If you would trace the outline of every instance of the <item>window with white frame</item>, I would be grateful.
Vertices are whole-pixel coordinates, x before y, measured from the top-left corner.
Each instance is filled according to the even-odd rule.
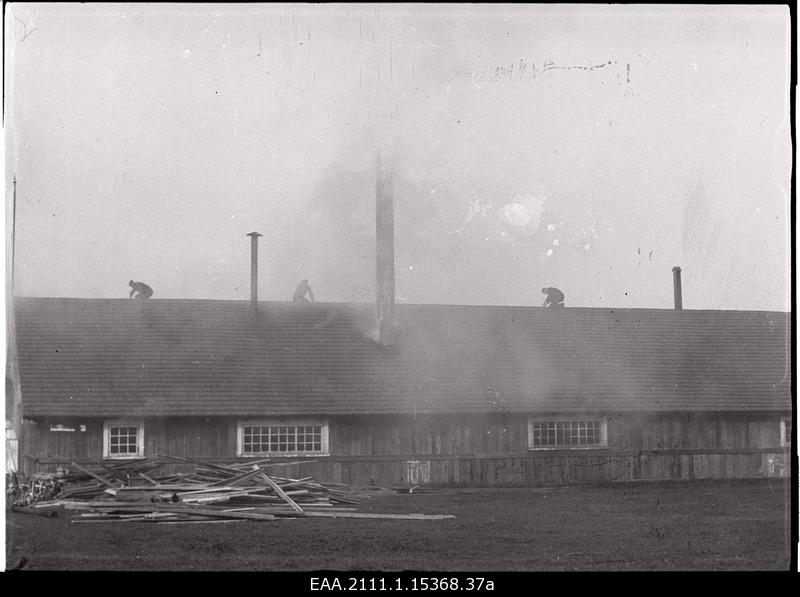
[[[528,445],[530,450],[549,449],[573,449],[607,447],[607,420],[603,417],[583,417],[576,417],[530,418],[528,426]]]
[[[265,455],[284,456],[322,455],[328,454],[328,421],[310,420],[284,421],[271,420],[265,421],[244,421],[239,423],[237,433],[238,456],[261,456]]]
[[[782,418],[780,423],[780,427],[781,447],[791,447],[792,439],[792,418]]]
[[[142,421],[134,420],[118,420],[104,422],[103,445],[103,458],[135,458],[144,456],[144,425]]]

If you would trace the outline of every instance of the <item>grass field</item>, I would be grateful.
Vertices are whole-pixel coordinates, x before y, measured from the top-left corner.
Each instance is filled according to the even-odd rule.
[[[789,565],[788,483],[781,480],[647,483],[586,487],[489,489],[444,489],[409,495],[379,495],[366,500],[358,507],[362,511],[397,513],[454,514],[453,520],[290,519],[207,524],[166,525],[149,523],[120,523],[74,524],[67,516],[53,518],[7,513],[7,568],[13,568],[24,560],[24,570],[240,570],[263,571],[359,570],[484,571],[645,570],[786,570]]]

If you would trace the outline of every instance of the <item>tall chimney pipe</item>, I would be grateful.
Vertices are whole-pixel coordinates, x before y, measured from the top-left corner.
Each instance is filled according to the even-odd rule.
[[[257,312],[258,288],[258,237],[263,236],[259,233],[254,231],[246,235],[251,237],[251,291],[250,296],[251,308],[254,316]]]
[[[391,175],[382,172],[379,152],[376,162],[376,280],[377,321],[379,330],[379,343],[384,346],[391,346],[394,342],[394,312],[395,290],[394,253],[394,227],[392,185]]]
[[[674,302],[676,310],[682,310],[682,299],[681,276],[681,268],[678,266],[674,266],[672,270],[673,271],[674,293]]]

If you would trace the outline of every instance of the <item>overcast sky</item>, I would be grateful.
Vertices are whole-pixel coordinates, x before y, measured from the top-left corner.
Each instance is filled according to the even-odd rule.
[[[778,6],[368,5],[136,4],[9,4],[6,12],[5,77],[6,190],[17,175],[15,293],[21,296],[128,297],[128,279],[148,282],[158,298],[248,299],[251,231],[260,231],[260,299],[289,300],[297,282],[306,277],[320,301],[373,301],[375,288],[375,157],[378,149],[394,180],[397,303],[539,305],[543,285],[562,288],[568,306],[672,308],[672,265],[682,266],[685,308],[789,310],[789,215],[791,155],[789,111],[790,27],[788,8]]]

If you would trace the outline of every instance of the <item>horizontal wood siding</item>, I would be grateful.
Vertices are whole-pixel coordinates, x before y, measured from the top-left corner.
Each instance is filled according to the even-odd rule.
[[[343,455],[450,454],[512,453],[527,451],[527,416],[523,415],[500,416],[450,417],[445,416],[429,417],[351,417],[332,420],[330,453]]]
[[[589,450],[527,450],[527,415],[354,417],[329,418],[330,456],[312,458],[303,463],[274,467],[274,475],[292,477],[309,476],[333,482],[396,487],[414,485],[488,486],[598,483],[616,481],[759,477],[788,475],[788,448],[780,448],[780,416],[776,414],[678,413],[651,415],[608,412],[608,447]],[[74,461],[83,462],[102,462],[102,419],[25,421],[20,462],[25,472],[53,471]],[[145,455],[190,456],[213,461],[236,460],[236,418],[194,418],[145,419]],[[86,432],[50,432],[50,424],[86,425]],[[168,470],[186,470],[172,465]]]

